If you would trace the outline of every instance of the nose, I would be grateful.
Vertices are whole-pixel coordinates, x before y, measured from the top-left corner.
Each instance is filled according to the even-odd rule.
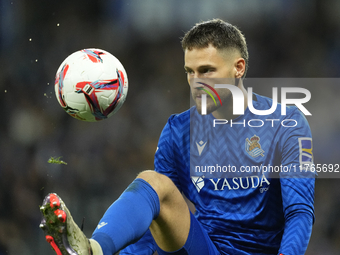
[[[192,78],[190,81],[191,86],[194,88],[203,88],[205,84],[201,79],[196,78]]]

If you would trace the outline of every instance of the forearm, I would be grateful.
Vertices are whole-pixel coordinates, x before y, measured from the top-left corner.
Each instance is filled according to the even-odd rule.
[[[299,255],[305,254],[310,238],[312,230],[313,220],[313,215],[308,211],[303,210],[299,210],[299,211],[291,213],[286,219],[286,221],[283,235],[279,252],[279,254],[288,255]]]

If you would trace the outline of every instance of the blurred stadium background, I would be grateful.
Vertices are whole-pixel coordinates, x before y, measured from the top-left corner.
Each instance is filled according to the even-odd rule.
[[[13,255],[54,254],[44,239],[43,232],[39,229],[40,217],[39,206],[47,192],[58,192],[69,206],[79,224],[85,216],[85,232],[89,237],[107,207],[114,201],[140,170],[153,169],[153,157],[160,133],[170,114],[186,110],[189,105],[189,89],[183,67],[183,54],[179,41],[184,32],[197,22],[214,18],[222,18],[236,25],[245,33],[249,47],[250,59],[248,77],[259,78],[324,78],[319,81],[330,81],[311,88],[313,116],[309,118],[314,138],[314,154],[316,163],[339,163],[340,117],[338,98],[340,94],[339,80],[326,78],[339,78],[340,74],[340,2],[336,0],[230,0],[226,1],[180,0],[163,1],[151,0],[138,1],[130,0],[107,1],[103,0],[49,0],[0,0],[0,111],[1,115],[0,136],[0,255],[7,254]],[[88,47],[102,48],[117,56],[126,68],[129,80],[129,93],[125,104],[114,117],[99,123],[84,123],[68,116],[60,107],[54,95],[54,76],[59,65],[71,52]],[[307,255],[334,255],[340,253],[340,196],[339,179],[318,179],[316,183],[315,207],[316,219]],[[46,162],[52,156],[62,156],[68,165],[51,165]]]

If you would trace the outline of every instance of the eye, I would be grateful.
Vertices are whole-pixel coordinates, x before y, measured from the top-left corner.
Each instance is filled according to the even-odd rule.
[[[206,68],[202,70],[203,75],[204,74],[207,74],[212,72],[215,70],[212,68]]]
[[[185,73],[189,75],[193,75],[194,73],[194,71],[190,70],[185,70]]]

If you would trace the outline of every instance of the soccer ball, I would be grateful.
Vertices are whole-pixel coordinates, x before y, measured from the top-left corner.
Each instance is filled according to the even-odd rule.
[[[58,102],[68,114],[77,119],[84,121],[95,122],[108,118],[118,111],[123,104],[126,98],[128,90],[128,81],[126,72],[123,66],[118,59],[108,52],[100,49],[84,49],[73,53],[65,59],[57,70],[55,82],[55,91]]]

